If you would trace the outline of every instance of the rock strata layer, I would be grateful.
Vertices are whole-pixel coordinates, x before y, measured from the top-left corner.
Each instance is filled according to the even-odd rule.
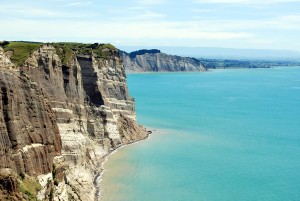
[[[68,53],[68,60],[63,63],[57,52],[63,52],[64,50],[49,44],[43,44],[28,57],[23,65],[18,66],[10,61],[10,57],[0,46],[0,85],[1,89],[0,114],[0,169],[9,169],[14,172],[37,177],[42,187],[37,197],[42,200],[52,199],[57,200],[97,200],[99,192],[97,178],[100,174],[103,157],[118,147],[147,137],[147,131],[136,123],[134,101],[128,92],[125,73],[118,50],[106,48],[101,50],[104,56],[99,57],[93,50],[85,54],[74,50]]]

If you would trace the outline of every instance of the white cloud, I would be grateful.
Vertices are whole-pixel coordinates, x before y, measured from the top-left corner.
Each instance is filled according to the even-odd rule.
[[[152,20],[156,19],[156,20],[165,18],[167,16],[164,14],[159,12],[155,12],[146,7],[128,7],[130,8],[118,9],[113,9],[109,11],[111,15],[111,20],[116,20],[120,21],[120,19],[122,19],[122,21],[128,20],[126,21],[139,20]],[[127,23],[128,22],[123,22],[125,23]]]
[[[282,11],[282,16],[270,18],[250,20],[231,18],[224,19],[216,14],[213,18],[202,13],[218,12],[218,10],[202,7],[195,6],[191,10],[192,15],[198,15],[198,17],[190,17],[182,21],[166,21],[172,17],[172,13],[167,12],[163,13],[150,6],[166,3],[166,0],[144,0],[137,4],[122,8],[118,7],[110,7],[106,12],[99,12],[73,13],[73,7],[77,6],[91,5],[93,1],[79,1],[73,2],[69,0],[64,2],[62,5],[72,6],[69,8],[65,7],[61,9],[51,10],[46,7],[36,7],[28,5],[9,6],[0,6],[0,12],[3,16],[0,20],[0,24],[6,28],[0,30],[0,35],[2,39],[11,40],[30,40],[33,38],[37,40],[47,41],[96,41],[100,39],[106,42],[128,44],[152,44],[163,45],[165,41],[172,45],[187,44],[205,44],[219,46],[226,44],[229,46],[237,45],[246,47],[261,46],[275,47],[280,45],[288,49],[296,47],[300,49],[300,44],[296,43],[300,38],[296,36],[300,31],[300,15],[284,15]],[[248,3],[257,3],[259,0],[196,0],[199,2]],[[264,0],[268,3],[282,2],[284,0]],[[24,36],[30,36],[30,38],[19,38]],[[283,2],[291,1],[299,2],[295,0],[287,0]]]
[[[215,9],[210,9],[196,8],[192,8],[191,10],[192,12],[201,14],[206,13],[214,13],[219,12]],[[205,17],[204,15],[202,18]]]
[[[1,6],[0,8],[0,12],[3,13],[11,13],[24,15],[33,17],[40,16],[48,17],[57,16],[61,16],[62,13],[56,12],[57,11],[53,11],[46,9],[38,8],[23,6]]]
[[[50,9],[35,7],[25,5],[27,6],[1,6],[0,9],[1,14],[6,17],[7,16],[11,16],[8,18],[13,18],[17,19],[21,17],[22,18],[26,17],[39,19],[44,18],[72,18],[77,18],[90,17],[95,15],[96,14],[92,12],[88,13],[76,13],[68,11],[61,11],[63,10],[54,11]]]
[[[244,32],[214,31],[207,31],[204,29],[195,28],[187,26],[186,23],[178,22],[170,22],[126,23],[114,21],[115,22],[83,22],[77,21],[76,23],[69,21],[52,22],[23,20],[17,20],[13,21],[0,22],[6,27],[6,30],[11,30],[11,33],[0,31],[0,35],[9,35],[16,32],[16,28],[31,32],[31,37],[36,38],[40,37],[40,33],[48,33],[45,37],[62,38],[67,37],[80,38],[83,36],[86,38],[111,38],[115,40],[120,39],[146,39],[144,40],[151,39],[190,39],[203,40],[207,39],[218,40],[252,38],[251,34]],[[89,28],[93,26],[93,30]]]
[[[8,20],[0,19],[0,23],[7,29],[0,29],[1,38],[7,40],[30,40],[33,38],[39,41],[49,42],[54,41],[100,42],[109,42],[114,44],[131,45],[155,45],[159,46],[163,45],[178,46],[216,46],[220,47],[255,48],[273,48],[300,49],[299,43],[290,43],[287,35],[277,34],[276,29],[295,29],[300,16],[283,16],[279,18],[262,21],[251,21],[247,22],[239,21],[203,21],[173,22],[152,20],[143,20],[131,21],[118,19],[111,21],[84,21],[62,20],[58,21],[52,20]],[[271,30],[270,35],[263,35],[256,31],[262,29]],[[25,38],[20,38],[19,29],[24,33]],[[288,19],[292,21],[289,23],[284,21]],[[285,28],[281,27],[285,22]],[[294,36],[293,40],[297,40]],[[287,31],[292,33],[293,31]]]
[[[149,19],[165,18],[166,16],[166,15],[154,12],[146,11],[148,12],[146,12],[142,15],[139,17]]]
[[[284,15],[279,17],[260,19],[252,20],[234,19],[229,20],[213,19],[204,19],[203,16],[194,16],[193,18],[196,23],[189,25],[191,26],[206,27],[207,30],[218,31],[216,30],[238,31],[255,32],[260,34],[271,31],[276,31],[276,33],[280,33],[283,31],[296,30],[300,31],[300,15]]]
[[[128,8],[130,10],[144,10],[147,8],[145,7],[139,6],[136,6]]]
[[[291,22],[296,22],[300,23],[300,15],[284,15],[286,16],[282,16],[278,18],[282,20],[282,21]]]
[[[166,0],[138,0],[136,3],[140,5],[148,6],[155,5],[159,5],[164,4],[168,1]]]
[[[270,4],[283,3],[296,2],[300,2],[300,0],[194,0],[195,3],[200,3],[217,4]]]
[[[91,1],[87,2],[75,2],[66,4],[66,7],[77,7],[86,6],[91,4],[94,2],[89,2]]]

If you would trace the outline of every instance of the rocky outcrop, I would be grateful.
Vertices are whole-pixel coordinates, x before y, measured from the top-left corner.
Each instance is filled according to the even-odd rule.
[[[0,113],[0,168],[9,168],[15,172],[28,174],[37,177],[43,189],[38,194],[38,199],[45,200],[53,198],[56,200],[97,200],[99,192],[97,181],[101,171],[101,164],[107,154],[122,145],[146,138],[147,134],[146,130],[135,122],[135,110],[133,98],[129,95],[126,82],[126,76],[118,50],[111,48],[104,48],[98,44],[86,54],[74,49],[68,53],[68,58],[62,65],[62,58],[56,52],[64,52],[64,46],[60,47],[44,44],[30,55],[22,66],[15,66],[0,47],[0,82],[1,92]]]
[[[187,57],[183,57],[170,55],[162,53],[158,50],[140,50],[132,53],[120,52],[123,59],[124,66],[127,72],[171,72],[186,71],[184,72],[193,71],[206,71],[205,66],[198,59]]]
[[[0,68],[9,69],[14,69],[15,67],[15,65],[11,62],[10,57],[12,53],[13,52],[4,52],[3,48],[0,47]]]

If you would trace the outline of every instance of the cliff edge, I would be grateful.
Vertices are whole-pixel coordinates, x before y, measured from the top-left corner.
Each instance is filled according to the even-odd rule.
[[[0,185],[0,196],[13,189],[18,200],[28,200],[28,192],[16,189],[16,180],[20,184],[28,178],[38,181],[40,187],[36,189],[36,198],[42,200],[98,200],[100,191],[97,180],[100,174],[103,158],[112,151],[121,146],[147,137],[147,130],[135,122],[135,104],[133,99],[129,94],[126,82],[126,76],[118,50],[110,44],[55,43],[49,44],[22,42],[11,42],[0,47],[0,83],[1,91],[0,114],[0,170],[13,173],[5,176],[5,181],[15,181],[6,189],[7,185]]]

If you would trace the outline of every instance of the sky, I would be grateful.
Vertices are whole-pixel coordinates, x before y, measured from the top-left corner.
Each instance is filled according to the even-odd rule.
[[[57,42],[62,41],[92,43],[96,42],[113,44],[117,46],[166,46],[189,47],[212,47],[258,49],[287,49],[300,51],[300,0],[97,0],[0,0],[0,40],[22,40],[48,42]]]

